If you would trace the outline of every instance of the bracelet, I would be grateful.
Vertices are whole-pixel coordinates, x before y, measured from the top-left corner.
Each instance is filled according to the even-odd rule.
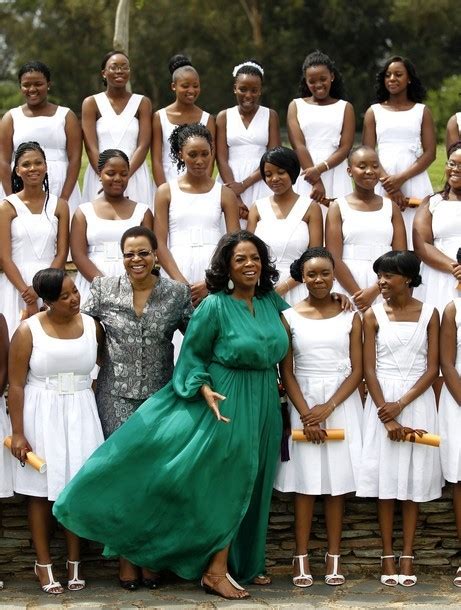
[[[331,400],[332,409],[334,410],[336,407],[337,406],[335,402]]]
[[[400,399],[398,399],[397,404],[399,405],[400,409],[399,415],[402,412],[405,407],[404,404],[403,406]]]
[[[241,184],[244,189],[246,188],[244,184],[244,181],[241,181]]]
[[[290,289],[289,285],[288,280],[285,280],[285,285],[287,289],[288,292]]]
[[[325,166],[328,172],[330,169],[330,167],[327,161],[323,161],[323,163]]]

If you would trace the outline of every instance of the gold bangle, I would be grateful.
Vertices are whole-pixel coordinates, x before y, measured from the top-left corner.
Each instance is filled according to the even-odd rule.
[[[330,169],[329,165],[327,161],[323,161],[323,163],[325,166],[328,172]]]

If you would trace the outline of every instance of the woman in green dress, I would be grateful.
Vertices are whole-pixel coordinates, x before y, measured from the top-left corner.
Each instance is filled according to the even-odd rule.
[[[67,528],[81,536],[105,543],[105,556],[120,554],[136,564],[158,571],[167,569],[186,579],[201,578],[206,591],[231,599],[246,598],[249,594],[228,573],[244,583],[253,582],[265,569],[265,543],[273,481],[281,437],[281,418],[275,367],[288,349],[288,338],[280,319],[280,312],[289,306],[272,290],[278,274],[270,262],[266,246],[259,238],[244,230],[221,237],[207,274],[207,285],[211,294],[200,304],[190,320],[172,382],[147,400],[93,455],[60,496],[54,507],[54,514]]]

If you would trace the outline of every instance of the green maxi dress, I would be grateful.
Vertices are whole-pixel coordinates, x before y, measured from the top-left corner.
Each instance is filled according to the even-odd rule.
[[[200,578],[213,554],[230,544],[230,568],[234,576],[247,583],[265,569],[265,544],[273,482],[280,448],[281,418],[275,366],[286,354],[289,339],[278,314],[289,306],[274,292],[253,299],[254,316],[245,303],[221,292],[207,297],[193,314],[187,330],[172,381],[142,404],[134,414],[98,448],[55,502],[53,513],[63,525],[80,536],[106,544],[105,556],[121,555],[134,563],[157,571],[169,570],[186,579]],[[219,422],[201,397],[199,389],[205,383],[227,398],[219,403],[222,414],[230,418],[230,423]]]

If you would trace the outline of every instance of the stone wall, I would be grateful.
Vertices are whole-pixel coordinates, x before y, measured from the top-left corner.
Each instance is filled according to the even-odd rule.
[[[460,563],[457,538],[451,498],[451,490],[448,485],[441,499],[428,503],[422,504],[415,544],[415,553],[418,571],[428,570],[451,573]],[[348,574],[378,571],[381,548],[375,501],[370,499],[358,499],[352,496],[347,499],[343,533],[342,553],[344,572]],[[27,522],[25,497],[17,497],[0,501],[0,574],[2,578],[11,575],[31,575],[35,554],[32,547]],[[274,493],[267,544],[267,561],[270,572],[291,572],[291,559],[294,551],[293,506],[291,494]],[[326,535],[322,502],[318,499],[315,510],[311,547],[311,567],[314,574],[322,574],[324,555],[326,548]],[[83,557],[87,564],[86,573],[96,575],[116,574],[116,562],[102,560],[100,554],[101,547],[94,543],[85,542]],[[63,532],[58,528],[53,539],[52,548],[53,559],[62,571],[66,557]],[[395,550],[398,555],[402,545],[401,522],[400,512],[396,511],[395,519],[396,541]]]

